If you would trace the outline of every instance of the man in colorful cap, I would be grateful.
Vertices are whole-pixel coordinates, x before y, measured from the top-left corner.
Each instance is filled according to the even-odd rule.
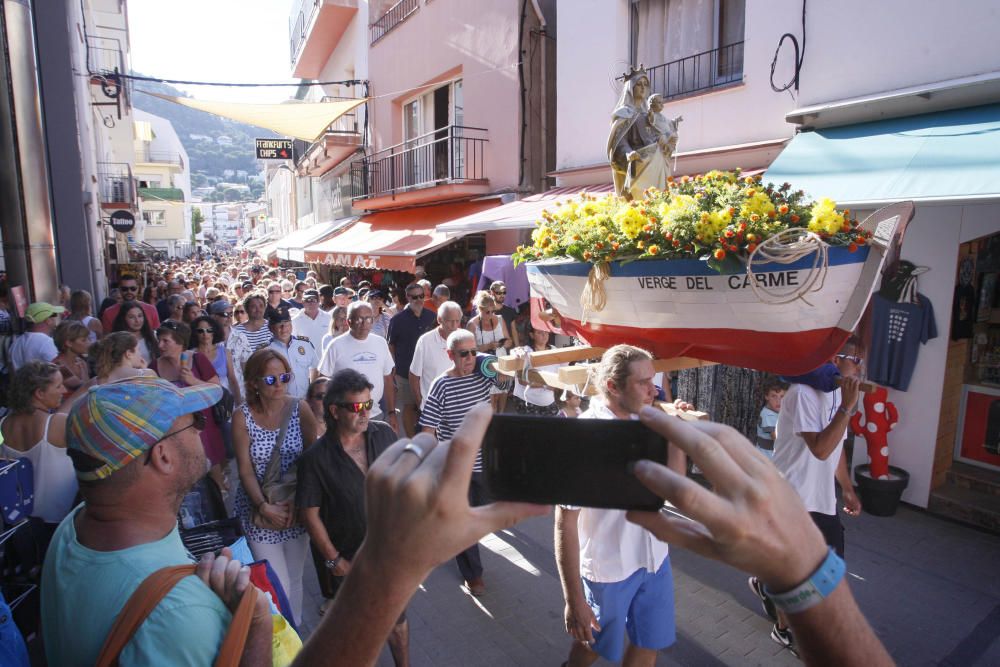
[[[293,335],[293,327],[291,319],[287,312],[275,311],[268,316],[269,325],[273,338],[268,347],[282,355],[290,363],[292,374],[292,381],[287,386],[288,395],[298,399],[306,399],[310,383],[318,377],[319,355],[315,345],[306,337]]]
[[[52,338],[52,333],[60,322],[59,316],[64,312],[65,308],[42,302],[36,302],[28,306],[25,313],[27,324],[26,332],[16,338],[10,349],[10,358],[12,366],[11,372],[22,367],[31,361],[41,361],[50,362],[59,354]]]
[[[83,502],[60,523],[48,550],[43,568],[42,601],[43,635],[49,665],[93,665],[119,613],[141,583],[160,568],[191,563],[177,529],[177,514],[185,494],[206,473],[206,460],[198,432],[204,425],[201,411],[221,399],[221,387],[209,384],[180,388],[158,378],[143,378],[95,387],[69,411],[66,428],[67,449],[75,467]],[[179,581],[134,633],[120,655],[120,664],[212,665],[237,606],[249,582],[249,572],[225,550],[219,557],[203,557],[196,574]],[[272,627],[267,598],[257,592],[256,606],[244,653],[246,665],[270,661]]]

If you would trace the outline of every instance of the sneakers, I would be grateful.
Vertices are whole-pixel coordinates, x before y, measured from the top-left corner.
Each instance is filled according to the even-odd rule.
[[[793,636],[788,628],[779,628],[777,624],[775,624],[772,629],[770,636],[773,641],[792,652],[798,658],[798,654],[794,647]]]
[[[778,621],[776,609],[773,603],[766,594],[763,586],[755,576],[748,579],[748,585],[754,594],[760,599],[763,610],[768,617],[773,621]]]

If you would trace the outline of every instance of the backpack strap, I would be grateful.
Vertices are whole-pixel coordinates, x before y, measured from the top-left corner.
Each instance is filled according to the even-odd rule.
[[[120,653],[131,640],[138,629],[163,598],[183,579],[194,574],[196,565],[191,564],[165,567],[149,575],[140,585],[125,604],[115,621],[102,647],[96,662],[97,667],[110,667],[118,664]],[[235,667],[241,659],[253,614],[256,595],[250,595],[251,586],[242,597],[220,649],[215,667]]]

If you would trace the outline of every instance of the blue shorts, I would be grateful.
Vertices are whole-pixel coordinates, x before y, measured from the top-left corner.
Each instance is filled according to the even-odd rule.
[[[595,642],[590,648],[607,660],[618,663],[623,657],[625,631],[634,647],[658,650],[672,645],[676,640],[674,593],[669,555],[655,574],[643,568],[636,571],[624,581],[609,583],[598,583],[583,579],[584,592],[588,603],[597,618],[602,631],[594,632]]]

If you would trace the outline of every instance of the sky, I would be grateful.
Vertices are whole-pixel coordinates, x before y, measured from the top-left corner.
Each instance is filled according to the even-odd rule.
[[[168,0],[127,0],[132,68],[134,72],[159,78],[236,83],[255,82],[275,83],[291,81],[288,23],[292,0]],[[175,86],[200,99],[253,103],[279,102],[293,95],[295,88],[222,88],[199,86]]]

